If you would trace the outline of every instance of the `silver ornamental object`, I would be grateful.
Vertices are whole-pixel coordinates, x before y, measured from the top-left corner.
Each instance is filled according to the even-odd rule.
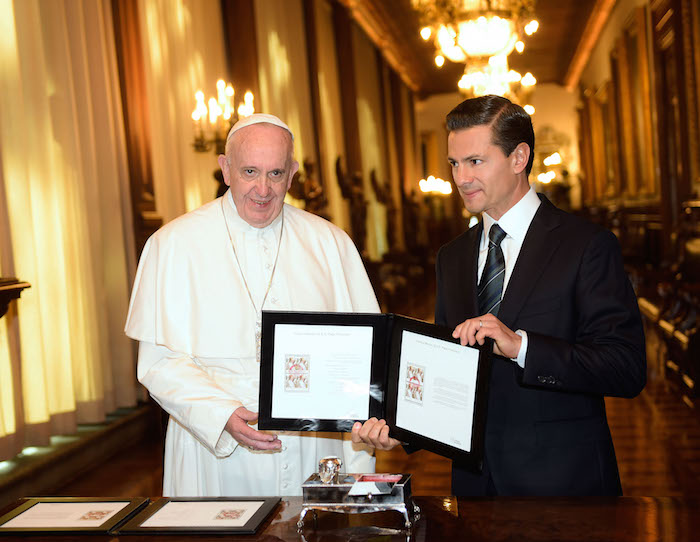
[[[302,484],[303,496],[302,510],[297,524],[298,532],[302,531],[305,517],[311,510],[316,525],[316,512],[320,510],[325,511],[347,513],[368,513],[386,511],[395,511],[401,513],[404,519],[405,528],[409,530],[420,516],[420,509],[411,498],[410,474],[383,474],[341,473],[337,470],[342,463],[338,458],[323,458],[319,465],[319,472],[313,474]]]

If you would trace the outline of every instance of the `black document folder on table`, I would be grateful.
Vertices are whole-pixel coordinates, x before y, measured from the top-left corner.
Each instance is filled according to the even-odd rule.
[[[150,499],[142,497],[131,498],[93,497],[25,497],[19,505],[0,517],[0,535],[17,536],[26,536],[27,540],[39,538],[45,539],[49,535],[83,535],[87,534],[107,536],[148,504]]]
[[[393,314],[297,312],[263,311],[258,428],[262,430],[326,431],[350,431],[354,423],[374,417],[386,419],[391,436],[418,448],[427,449],[477,469],[481,466],[492,347],[491,341],[480,347],[461,346],[448,328]]]
[[[161,497],[118,530],[118,535],[164,535],[186,537],[181,540],[192,540],[191,536],[202,535],[217,536],[255,534],[276,508],[280,501],[280,497]]]

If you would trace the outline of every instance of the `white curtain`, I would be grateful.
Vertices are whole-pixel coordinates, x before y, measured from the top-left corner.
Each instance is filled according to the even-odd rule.
[[[367,250],[371,260],[380,260],[387,249],[386,226],[386,213],[384,205],[377,201],[371,185],[370,174],[373,169],[381,186],[389,181],[386,169],[386,154],[384,146],[386,141],[384,121],[382,114],[382,102],[384,98],[380,91],[380,76],[375,47],[366,35],[361,31],[357,25],[353,25],[353,37],[354,63],[357,97],[358,128],[362,158],[362,168],[365,196],[368,201],[368,223]]]
[[[48,443],[50,434],[75,432],[75,423],[102,421],[115,407],[135,405],[134,347],[122,332],[134,262],[134,251],[123,122],[109,0],[0,0],[0,235],[0,272],[32,283],[0,323],[0,460],[15,455],[24,445]]]
[[[285,121],[295,135],[295,157],[301,165],[304,159],[309,159],[318,165],[314,144],[314,134],[312,118],[303,9],[301,0],[260,0],[254,3],[258,53],[260,90],[259,111],[275,115]]]
[[[144,0],[139,3],[139,18],[141,25],[141,38],[145,63],[145,76],[152,137],[151,150],[156,208],[166,222],[215,198],[217,186],[212,173],[218,168],[215,152],[196,153],[191,146],[194,136],[193,122],[190,116],[195,107],[195,91],[202,89],[206,99],[216,96],[216,80],[226,78],[226,68],[220,0]],[[244,98],[237,88],[236,104]]]
[[[323,168],[330,213],[334,223],[347,231],[351,233],[351,226],[348,205],[343,198],[337,181],[336,168],[337,157],[345,155],[345,148],[342,115],[341,110],[341,99],[332,15],[332,7],[327,0],[318,0],[314,3],[317,41],[319,97],[324,140],[325,156],[320,166]],[[344,163],[347,164],[347,156]]]

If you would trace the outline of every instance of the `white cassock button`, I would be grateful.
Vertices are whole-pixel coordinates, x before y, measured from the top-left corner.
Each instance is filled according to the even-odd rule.
[[[282,467],[283,470],[287,470],[288,468],[288,464],[283,464]]]
[[[286,451],[287,451],[287,447],[283,445],[281,449],[283,452]]]

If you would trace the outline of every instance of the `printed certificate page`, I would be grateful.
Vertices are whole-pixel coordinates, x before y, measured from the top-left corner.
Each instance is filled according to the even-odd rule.
[[[400,361],[396,419],[396,426],[468,452],[471,452],[471,439],[479,353],[477,349],[403,330]]]
[[[169,502],[140,525],[143,527],[152,528],[163,527],[243,527],[264,502],[260,501],[237,501]]]
[[[44,502],[38,503],[2,525],[0,528],[97,528],[131,503],[129,501],[121,502],[109,502]]]
[[[367,419],[369,415],[369,400],[373,330],[371,326],[276,324],[275,328],[273,370],[274,375],[271,413],[273,418],[327,419]]]

